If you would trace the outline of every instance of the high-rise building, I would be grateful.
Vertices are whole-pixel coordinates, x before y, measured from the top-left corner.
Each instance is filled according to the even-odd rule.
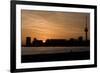
[[[31,46],[31,37],[26,37],[26,46],[29,47]]]

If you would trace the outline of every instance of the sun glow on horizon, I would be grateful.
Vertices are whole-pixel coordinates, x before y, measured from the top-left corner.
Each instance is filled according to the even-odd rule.
[[[88,21],[87,19],[88,30],[90,29],[89,17],[89,13],[80,13],[64,12],[60,12],[46,11],[30,10],[23,10],[21,11],[21,15],[22,21],[21,19],[22,27],[22,42],[25,44],[26,37],[29,36],[33,39],[34,38],[36,38],[43,41],[43,43],[45,43],[47,39],[66,39],[75,38],[75,39],[79,37],[80,36],[84,37],[83,38],[85,37],[84,33],[85,35],[84,28],[86,23],[85,22],[85,18],[87,15],[88,19],[87,17]],[[90,33],[89,35],[90,31],[88,31],[88,37],[89,39]]]
[[[45,41],[47,40],[43,40],[43,43],[47,42]]]

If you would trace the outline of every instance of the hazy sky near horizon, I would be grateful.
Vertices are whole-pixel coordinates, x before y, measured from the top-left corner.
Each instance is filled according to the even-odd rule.
[[[83,13],[67,12],[59,12],[49,11],[45,11],[29,10],[21,10],[21,15],[22,33],[21,32],[22,36],[22,42],[25,43],[26,41],[26,37],[31,37],[33,41],[33,38],[36,38],[40,40],[53,39],[68,39],[73,38],[77,39],[80,35],[81,36],[84,38],[85,38],[85,33],[84,31],[86,23],[86,18],[87,16],[87,20],[88,32],[89,30],[88,35],[88,40],[90,36],[90,17],[89,13]]]

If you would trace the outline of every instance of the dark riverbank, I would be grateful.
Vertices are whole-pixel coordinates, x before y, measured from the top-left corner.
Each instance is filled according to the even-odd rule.
[[[31,55],[23,55],[21,56],[21,60],[22,64],[24,62],[41,62],[54,61],[66,61],[71,60],[69,61],[74,60],[83,60],[90,59],[90,52],[88,51],[84,51],[86,52],[70,52],[64,53],[50,54],[45,54]]]

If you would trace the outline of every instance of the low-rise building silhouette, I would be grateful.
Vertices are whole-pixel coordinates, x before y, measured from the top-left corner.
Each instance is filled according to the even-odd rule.
[[[41,46],[43,45],[43,44],[42,40],[37,40],[35,37],[32,43],[32,46],[38,46],[36,47]]]
[[[70,38],[69,40],[63,39],[48,39],[44,42],[41,40],[39,40],[35,38],[34,39],[31,44],[31,37],[26,37],[26,47],[42,47],[40,46],[47,47],[57,47],[55,46],[59,47],[62,46],[60,47],[74,46],[90,46],[90,40],[85,41],[87,40],[83,40],[83,37],[81,36],[79,37],[77,38],[79,39]]]

